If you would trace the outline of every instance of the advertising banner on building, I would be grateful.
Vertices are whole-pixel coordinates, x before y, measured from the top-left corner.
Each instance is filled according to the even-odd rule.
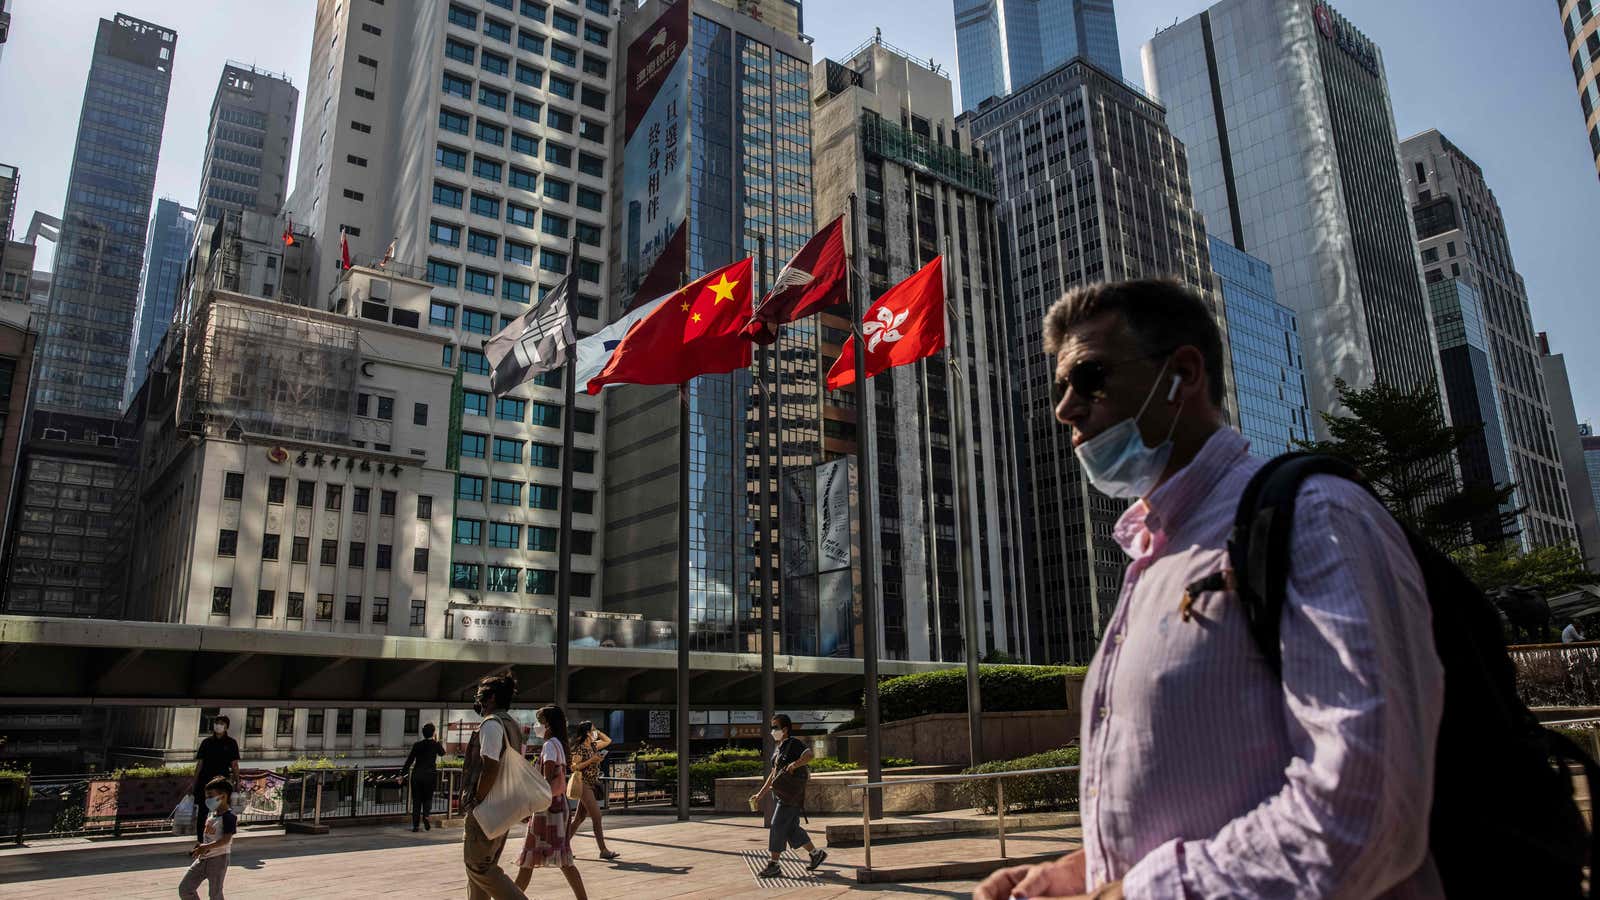
[[[690,105],[690,13],[688,0],[666,3],[656,21],[628,45],[627,57],[626,114],[622,195],[624,285],[631,298],[629,308],[675,290],[682,282],[687,259],[687,206],[689,182],[688,146]]]
[[[550,645],[555,642],[555,613],[547,609],[518,609],[457,604],[449,609],[455,619],[453,636],[462,640]],[[579,611],[571,617],[569,647],[580,647],[671,650],[676,648],[674,623],[635,616]]]

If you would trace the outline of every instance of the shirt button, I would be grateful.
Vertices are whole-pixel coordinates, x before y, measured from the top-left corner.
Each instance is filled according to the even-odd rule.
[[[1119,645],[1124,642],[1125,634],[1125,630],[1119,630],[1114,637],[1114,642]]]
[[[1088,791],[1088,796],[1092,798],[1097,797],[1098,793],[1098,788],[1095,786],[1091,786]]]
[[[1099,710],[1099,717],[1102,721],[1109,717],[1109,706],[1102,705]]]

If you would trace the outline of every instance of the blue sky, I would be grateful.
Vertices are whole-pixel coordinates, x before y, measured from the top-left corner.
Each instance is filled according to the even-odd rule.
[[[1459,0],[1449,5],[1388,0],[1340,0],[1336,6],[1383,48],[1401,137],[1436,126],[1481,165],[1504,210],[1516,262],[1528,285],[1535,328],[1551,333],[1554,349],[1567,355],[1580,420],[1600,421],[1600,354],[1589,352],[1599,331],[1595,290],[1582,273],[1593,252],[1587,236],[1600,210],[1600,182],[1593,168],[1557,12],[1548,0]],[[194,203],[209,107],[223,61],[231,57],[286,73],[304,89],[315,3],[311,1],[197,0],[16,0],[10,42],[0,52],[0,160],[21,166],[20,226],[36,208],[60,213],[96,19],[121,11],[178,29],[179,43],[156,194]],[[887,41],[956,70],[951,0],[806,0],[805,20],[818,56],[841,57],[882,27]],[[1204,0],[1119,0],[1118,21],[1126,77],[1140,83],[1139,47],[1159,28],[1199,12]]]

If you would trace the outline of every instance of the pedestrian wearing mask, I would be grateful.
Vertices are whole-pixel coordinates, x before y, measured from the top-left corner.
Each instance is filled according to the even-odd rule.
[[[1246,486],[1265,463],[1224,419],[1224,349],[1213,311],[1204,299],[1175,281],[1099,283],[1072,291],[1050,309],[1044,323],[1044,351],[1055,360],[1055,416],[1070,432],[1080,470],[1100,493],[1131,502],[1112,534],[1132,560],[1084,684],[1080,785],[1084,848],[1051,863],[1002,869],[977,887],[976,900],[1067,898],[1179,900],[1198,897],[1394,900],[1432,900],[1445,896],[1428,842],[1443,681],[1424,578],[1404,532],[1376,498],[1355,481],[1327,475],[1308,476],[1297,489],[1288,535],[1290,566],[1278,629],[1281,674],[1257,646],[1228,561],[1228,539]]]
[[[517,888],[525,890],[535,868],[559,867],[577,900],[587,900],[586,891],[572,854],[567,803],[568,757],[565,745],[568,728],[564,709],[552,705],[538,709],[536,718],[544,743],[538,759],[541,772],[549,780],[552,796],[548,809],[531,817],[523,848],[518,861],[519,871],[516,881]]]
[[[769,864],[757,874],[763,878],[782,876],[780,861],[785,845],[794,849],[804,848],[809,856],[807,871],[815,871],[827,857],[827,853],[815,846],[800,823],[803,813],[804,795],[809,773],[806,767],[815,755],[806,744],[793,736],[792,720],[785,714],[777,714],[771,720],[771,734],[775,747],[768,776],[754,798],[756,807],[768,793],[773,793],[775,801],[769,827]]]
[[[491,897],[495,900],[526,900],[525,895],[499,865],[507,835],[489,839],[471,810],[488,797],[500,773],[500,762],[506,753],[522,753],[522,729],[508,711],[517,690],[515,678],[507,674],[486,676],[478,684],[473,710],[484,718],[469,741],[464,761],[462,811],[465,820],[463,858],[468,880],[468,899],[475,900]]]
[[[226,715],[218,715],[212,719],[212,733],[201,742],[196,753],[196,776],[192,788],[196,818],[195,824],[197,839],[205,840],[207,786],[214,778],[225,777],[235,786],[240,785],[240,752],[237,742],[228,733],[231,722]]]
[[[602,824],[602,811],[599,803],[600,769],[605,749],[612,743],[610,738],[587,720],[573,727],[572,750],[572,771],[580,776],[578,784],[580,791],[568,798],[578,804],[568,833],[574,837],[585,816],[592,820],[593,832],[602,861],[616,859],[620,854],[607,849]]]

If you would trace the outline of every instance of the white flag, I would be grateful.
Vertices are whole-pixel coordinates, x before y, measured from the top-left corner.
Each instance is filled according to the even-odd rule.
[[[617,347],[633,325],[648,315],[676,292],[642,304],[604,329],[577,342],[576,349],[576,375],[575,382],[578,390],[582,390],[605,369]]]

